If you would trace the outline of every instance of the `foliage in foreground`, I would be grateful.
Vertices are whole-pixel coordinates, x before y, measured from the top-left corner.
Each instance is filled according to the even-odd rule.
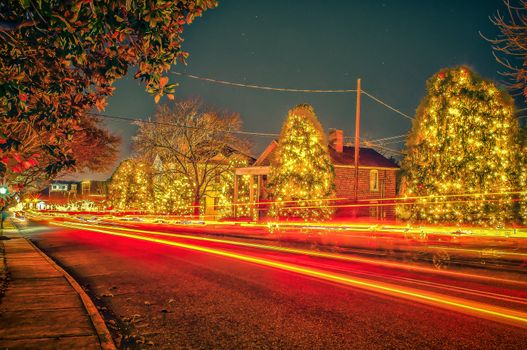
[[[168,83],[168,78],[162,75],[178,60],[183,61],[189,55],[181,49],[183,28],[206,10],[216,5],[215,0],[187,0],[183,1],[149,0],[144,1],[104,0],[94,2],[82,0],[62,1],[55,0],[45,1],[7,0],[0,3],[0,113],[2,120],[0,127],[0,175],[10,188],[11,196],[0,198],[4,206],[16,195],[21,193],[25,184],[35,176],[54,176],[64,169],[74,167],[78,160],[71,143],[86,122],[86,113],[96,108],[100,111],[105,107],[106,99],[114,90],[113,83],[128,73],[129,67],[138,67],[134,77],[145,83],[147,92],[154,94],[156,103],[161,96],[166,94],[171,98],[176,85]]]

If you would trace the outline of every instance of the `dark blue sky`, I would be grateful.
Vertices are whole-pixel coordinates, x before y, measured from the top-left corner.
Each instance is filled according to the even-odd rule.
[[[351,1],[271,0],[263,1],[220,0],[217,8],[207,12],[184,31],[184,49],[190,53],[187,67],[177,64],[172,70],[211,78],[243,83],[282,87],[314,89],[353,89],[356,85],[356,79],[360,77],[364,89],[412,116],[420,100],[424,96],[425,80],[444,66],[468,65],[485,77],[500,80],[500,67],[493,58],[490,45],[479,36],[480,31],[488,37],[496,37],[497,31],[488,18],[505,5],[499,0],[438,1],[434,0],[387,0]],[[171,75],[171,80],[180,82],[176,98],[201,97],[206,104],[241,113],[245,130],[278,133],[288,109],[299,103],[312,103],[324,128],[341,128],[348,137],[354,132],[355,94],[316,94],[273,92],[218,85]],[[142,118],[153,115],[155,108],[153,100],[139,83],[129,77],[116,84],[117,89],[109,101],[106,114]],[[409,130],[410,121],[363,96],[361,131],[363,137],[372,139],[403,134]],[[123,158],[130,154],[130,139],[136,128],[123,121],[108,121],[109,127],[123,137]],[[259,153],[269,139],[255,139],[254,154]]]

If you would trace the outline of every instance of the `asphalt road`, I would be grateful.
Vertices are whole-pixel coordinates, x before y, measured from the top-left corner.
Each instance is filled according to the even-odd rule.
[[[178,238],[168,239],[179,244],[189,244],[211,251],[204,251],[91,231],[36,224],[30,224],[24,231],[35,243],[83,284],[101,308],[111,330],[122,348],[191,349],[487,349],[524,349],[527,342],[527,329],[509,324],[397,296],[373,291],[257,263],[211,253],[215,249],[238,255],[342,274],[375,283],[385,283],[424,291],[524,312],[527,307],[527,285],[434,274],[355,262],[347,262],[215,242],[207,242]]]

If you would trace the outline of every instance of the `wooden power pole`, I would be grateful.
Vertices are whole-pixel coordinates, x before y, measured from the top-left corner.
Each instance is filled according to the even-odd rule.
[[[359,162],[360,140],[360,106],[361,84],[361,80],[360,77],[357,81],[357,89],[356,106],[355,141],[355,151],[354,155],[355,177],[355,190],[354,188],[355,201],[359,200],[358,199],[359,169]]]

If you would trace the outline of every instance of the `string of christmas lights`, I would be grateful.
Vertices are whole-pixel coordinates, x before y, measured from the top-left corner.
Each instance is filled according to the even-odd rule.
[[[270,208],[270,215],[275,217],[282,216],[293,216],[305,219],[314,219],[318,220],[325,219],[332,215],[333,211],[323,199],[334,197],[334,181],[335,173],[329,152],[325,135],[312,107],[308,105],[299,105],[289,111],[287,119],[284,123],[278,143],[276,162],[272,167],[269,179],[269,187],[275,201]],[[296,207],[289,207],[283,202],[293,200],[300,204]]]
[[[417,199],[413,206],[398,207],[398,214],[405,219],[424,220],[431,223],[442,222],[474,223],[494,226],[515,221],[517,213],[517,206],[512,195],[495,197],[489,193],[506,193],[518,188],[525,188],[525,171],[520,160],[520,151],[518,143],[519,127],[514,115],[514,107],[513,100],[507,92],[498,89],[493,82],[482,79],[465,67],[442,70],[427,81],[427,95],[422,101],[417,110],[417,115],[407,142],[402,167],[401,195],[419,197],[434,196],[433,206],[425,199]],[[465,192],[488,193],[477,199],[455,203],[449,203],[442,200],[443,196],[459,194]]]

